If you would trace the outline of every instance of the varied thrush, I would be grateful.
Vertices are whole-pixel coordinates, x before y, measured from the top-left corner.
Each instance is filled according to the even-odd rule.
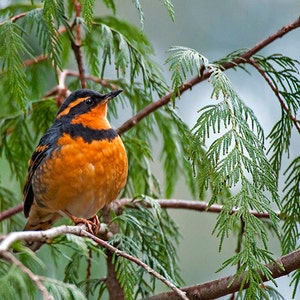
[[[71,93],[62,104],[56,116],[55,122],[42,137],[31,158],[29,165],[27,178],[23,193],[24,199],[24,213],[28,220],[24,230],[44,230],[49,228],[59,219],[64,216],[68,216],[75,224],[84,223],[95,233],[99,230],[99,221],[96,214],[104,206],[115,200],[126,182],[128,170],[128,164],[126,152],[123,144],[116,131],[112,129],[107,119],[107,102],[123,91],[117,90],[104,95],[88,89],[82,89]],[[35,252],[42,244],[35,242],[27,245]]]

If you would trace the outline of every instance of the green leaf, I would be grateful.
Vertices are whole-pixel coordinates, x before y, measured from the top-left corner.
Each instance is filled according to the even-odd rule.
[[[12,97],[21,108],[25,110],[25,101],[26,95],[25,90],[27,87],[26,81],[26,77],[23,68],[23,62],[21,56],[24,55],[31,55],[30,48],[22,37],[23,29],[18,25],[9,21],[4,23],[0,27],[0,37],[1,41],[0,48],[0,60],[2,71],[6,73],[3,76],[7,77],[7,81]]]

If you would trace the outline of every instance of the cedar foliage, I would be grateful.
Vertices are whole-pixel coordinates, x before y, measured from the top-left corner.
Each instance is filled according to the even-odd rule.
[[[271,272],[262,265],[275,260],[268,244],[269,231],[275,232],[282,243],[283,253],[288,253],[298,248],[300,205],[299,207],[300,156],[291,158],[287,170],[282,170],[282,160],[289,152],[290,141],[294,126],[291,116],[297,116],[300,105],[298,60],[277,54],[266,57],[258,55],[251,57],[272,83],[287,109],[282,109],[281,118],[275,122],[270,133],[265,133],[254,113],[239,96],[222,69],[222,64],[241,56],[244,50],[238,50],[215,62],[211,62],[195,49],[179,46],[171,47],[166,63],[171,73],[172,86],[168,87],[159,67],[153,60],[154,50],[142,30],[115,15],[117,9],[114,0],[102,0],[103,4],[112,11],[110,16],[100,16],[94,14],[95,0],[75,1],[52,0],[32,1],[8,5],[0,11],[0,78],[1,105],[0,122],[0,151],[2,163],[7,162],[13,186],[9,189],[1,183],[8,174],[4,171],[0,171],[0,199],[1,211],[18,204],[27,169],[27,162],[40,136],[53,122],[59,101],[59,90],[47,93],[58,83],[63,70],[74,69],[76,74],[68,77],[66,88],[73,90],[81,87],[72,46],[76,41],[76,28],[81,27],[81,46],[88,87],[104,93],[115,87],[123,89],[124,93],[110,104],[110,118],[117,118],[121,107],[126,107],[133,115],[152,102],[157,97],[162,97],[173,89],[172,103],[150,114],[141,123],[122,135],[129,156],[129,178],[121,196],[134,199],[135,206],[124,208],[120,214],[111,212],[111,221],[117,225],[118,231],[108,241],[123,251],[138,257],[177,286],[183,286],[183,280],[179,274],[177,254],[179,230],[166,211],[159,206],[155,200],[160,197],[171,197],[178,179],[184,177],[195,200],[210,196],[209,206],[218,202],[224,206],[215,223],[214,233],[220,238],[220,252],[225,239],[230,235],[235,235],[239,244],[239,251],[223,263],[221,269],[234,265],[237,269],[235,278],[249,270],[242,284],[249,286],[245,291],[241,289],[238,295],[241,299],[268,299],[280,297],[276,290],[261,285],[260,273],[272,280]],[[99,299],[106,295],[105,274],[98,269],[104,269],[105,251],[86,239],[68,235],[53,240],[51,246],[44,246],[43,253],[53,261],[52,276],[42,276],[42,282],[55,299]],[[191,130],[178,116],[175,109],[182,85],[191,76],[200,75],[205,70],[210,72],[211,96],[217,100],[213,104],[199,108],[199,117]],[[157,281],[153,276],[147,276],[145,271],[122,257],[114,256],[113,261],[118,279],[126,299],[138,299],[154,294]],[[32,281],[15,266],[1,260],[0,269],[0,285],[8,288],[0,290],[1,299],[21,299],[25,292],[31,300],[37,296],[38,290]],[[153,142],[157,137],[162,143],[160,156],[166,184],[162,190],[151,168]],[[45,263],[34,254],[17,244],[24,252],[16,256],[36,274],[43,275],[41,268],[45,268]],[[22,229],[23,219],[18,215],[0,223],[1,233]],[[78,268],[85,268],[91,250],[94,267],[88,277],[78,273]],[[173,21],[175,19],[172,1],[164,0],[162,4]],[[133,4],[139,13],[142,29],[144,25],[144,15],[141,1],[135,0]],[[269,213],[269,220],[265,221],[254,216],[250,210]],[[285,179],[284,196],[279,198],[278,181],[282,179],[282,171]],[[252,72],[246,63],[235,67],[238,72]],[[296,290],[300,276],[300,272],[295,272],[292,280]],[[276,214],[275,209],[282,210],[283,223]],[[81,16],[76,16],[76,4],[81,6]],[[236,213],[232,213],[233,208],[240,208]],[[64,269],[59,271],[63,261]],[[266,149],[266,139],[270,146]]]

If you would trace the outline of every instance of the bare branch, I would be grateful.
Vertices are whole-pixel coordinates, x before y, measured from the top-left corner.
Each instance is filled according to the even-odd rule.
[[[249,50],[245,52],[239,57],[229,62],[226,62],[221,65],[222,70],[227,70],[235,67],[240,64],[244,64],[255,54],[259,51],[264,48],[277,39],[281,37],[300,26],[300,17],[297,20],[290,24],[285,26],[275,33],[254,46]],[[154,102],[147,106],[120,126],[117,130],[118,133],[121,134],[127,131],[136,125],[144,118],[161,107],[169,103],[175,92],[171,92]],[[197,76],[186,82],[180,86],[179,91],[180,95],[186,91],[190,89],[195,85],[201,82],[206,80],[210,77],[211,73],[209,70],[205,70],[201,73],[200,71],[201,76]]]
[[[246,274],[234,280],[232,284],[230,284],[234,276],[229,276],[201,284],[183,288],[182,290],[186,292],[186,294],[190,299],[197,300],[209,300],[214,299],[237,292],[239,291],[242,285],[243,280]],[[300,268],[300,249],[287,255],[281,257],[277,259],[276,263],[270,263],[265,266],[271,271],[272,277],[275,279],[287,275],[296,270]],[[181,300],[175,293],[171,292],[164,292],[151,297],[148,297],[147,300]],[[261,279],[264,283],[269,280],[267,277],[261,274]],[[249,286],[244,284],[243,289],[245,289]]]
[[[299,133],[300,133],[300,126],[299,122],[295,116],[293,115],[292,114],[289,108],[285,103],[280,94],[280,93],[273,84],[267,75],[264,71],[254,59],[249,59],[250,64],[254,66],[257,70],[263,77],[274,93],[278,99],[282,108],[287,114],[290,118],[294,124]]]
[[[0,212],[0,222],[6,219],[11,217],[16,214],[20,213],[23,209],[23,203],[20,204],[9,209],[2,212]]]
[[[199,211],[203,212],[207,212],[220,213],[223,207],[223,206],[218,204],[214,204],[209,206],[207,202],[203,201],[188,200],[182,199],[158,199],[156,200],[162,208],[169,209],[183,209]],[[139,205],[144,205],[150,207],[149,203],[143,202],[136,202],[131,199],[124,198],[116,201],[111,203],[111,207],[115,210],[123,207],[135,205],[135,204],[139,203]],[[252,210],[248,211],[255,216],[259,218],[268,218],[271,216],[266,212],[259,212]],[[232,213],[237,212],[240,208],[233,208]],[[274,213],[280,218],[280,211]]]
[[[1,26],[7,22],[12,22],[12,23],[17,21],[19,19],[24,17],[25,15],[26,17],[27,12],[24,12],[19,14],[17,15],[16,15],[11,18],[0,23],[0,27]]]
[[[116,255],[121,256],[133,262],[139,266],[145,269],[147,272],[161,281],[174,291],[176,295],[178,295],[179,299],[190,300],[185,296],[185,292],[183,292],[178,288],[175,285],[139,259],[125,252],[118,249],[107,242],[101,239],[86,231],[86,227],[84,225],[76,226],[69,226],[64,225],[56,227],[43,231],[32,231],[12,232],[3,238],[0,244],[0,257],[6,255],[11,245],[15,242],[19,240],[34,241],[40,241],[44,242],[57,236],[64,234],[72,234],[80,236],[89,238],[96,242],[99,245],[104,247]]]
[[[223,206],[218,204],[214,204],[209,206],[207,202],[203,201],[190,200],[180,199],[157,199],[156,201],[160,204],[162,208],[169,209],[183,209],[199,211],[204,212],[210,212],[217,213],[221,212]],[[135,203],[132,199],[127,198],[123,198],[115,201],[110,204],[111,208],[116,211],[122,207],[135,205],[136,201]],[[23,207],[23,203],[13,207],[7,210],[0,213],[0,222],[22,211]],[[255,216],[259,218],[270,218],[269,214],[266,212],[259,212],[252,210],[248,211]],[[144,205],[150,208],[150,205],[145,202],[139,202],[139,205]],[[276,214],[279,218],[283,219],[279,210]],[[232,213],[239,211],[238,208],[232,209]]]
[[[81,26],[79,20],[79,19],[81,15],[81,5],[79,1],[75,0],[73,0],[76,14],[74,25],[76,24],[76,41],[74,41],[71,36],[70,38],[71,44],[77,64],[78,69],[79,73],[79,79],[81,83],[81,88],[85,88],[87,87],[86,82],[84,66],[82,53],[81,48],[82,43],[81,36]]]

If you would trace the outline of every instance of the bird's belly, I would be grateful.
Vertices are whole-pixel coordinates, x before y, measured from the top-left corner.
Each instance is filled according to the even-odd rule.
[[[43,164],[37,172],[33,180],[33,186],[36,200],[38,205],[46,207],[54,211],[67,211],[77,217],[89,218],[93,216],[105,205],[116,199],[120,191],[125,184],[127,176],[127,170],[128,166],[126,153],[121,138],[117,137],[111,141],[107,140],[95,141],[88,144],[80,140],[73,142],[69,141],[57,151],[53,152],[51,157]]]

